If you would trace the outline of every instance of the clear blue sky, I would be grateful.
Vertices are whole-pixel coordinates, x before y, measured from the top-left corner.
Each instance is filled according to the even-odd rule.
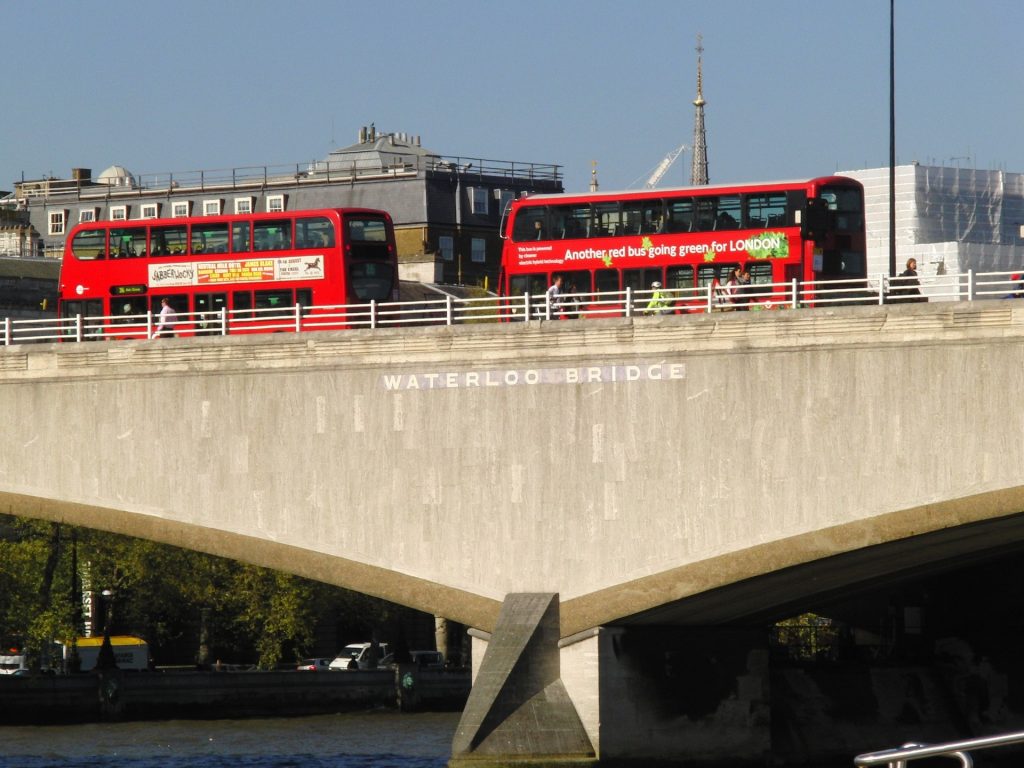
[[[711,183],[792,178],[888,164],[889,1],[869,0],[842,3],[817,0],[517,0],[452,0],[369,2],[319,0],[25,1],[2,2],[4,76],[0,80],[0,190],[22,177],[68,176],[72,167],[90,167],[95,174],[116,162],[139,174],[312,161],[355,141],[361,125],[420,135],[424,146],[441,154],[561,164],[568,191],[585,189],[595,160],[602,189],[637,187],[669,151],[692,141],[696,87],[696,35],[703,34],[707,140]],[[1015,0],[896,0],[897,160],[1024,172],[1024,58],[1020,48],[1024,3]],[[689,182],[689,153],[665,177],[662,186]]]

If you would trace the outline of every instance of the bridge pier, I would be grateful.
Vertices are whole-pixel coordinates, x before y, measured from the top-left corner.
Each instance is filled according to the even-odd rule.
[[[504,602],[495,627],[476,672],[472,690],[455,735],[450,768],[485,765],[504,766],[542,766],[555,762],[567,768],[594,765],[595,753],[581,721],[561,679],[559,646],[559,606],[557,594],[510,594]]]
[[[724,763],[762,765],[771,749],[769,659],[763,630],[724,628],[652,627],[600,627],[560,641],[558,633],[558,596],[550,594],[517,594],[506,597],[494,633],[473,632],[475,675],[473,689],[454,739],[450,768],[485,766],[574,766]]]

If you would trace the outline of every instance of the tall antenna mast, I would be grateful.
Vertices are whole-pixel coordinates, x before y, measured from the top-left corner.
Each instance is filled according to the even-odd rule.
[[[702,91],[702,35],[697,34],[697,96],[693,103],[695,107],[695,118],[690,185],[705,185],[709,184],[706,141],[704,119],[704,110],[705,102]]]

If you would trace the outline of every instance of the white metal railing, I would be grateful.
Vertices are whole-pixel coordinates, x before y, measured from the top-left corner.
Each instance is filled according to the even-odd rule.
[[[436,300],[257,309],[210,312],[178,312],[174,335],[230,335],[240,333],[295,332],[317,330],[370,329],[525,320],[568,320],[651,315],[808,308],[847,305],[895,304],[922,301],[974,301],[1024,297],[1024,282],[1018,273],[1004,272],[975,273],[969,272],[925,278],[903,278],[878,275],[867,279],[812,282],[756,283],[737,293],[711,287],[657,290],[663,300],[653,302],[655,291],[628,288],[624,291],[568,293],[552,300],[546,293],[511,297],[456,298],[450,295]],[[4,318],[2,322],[3,345],[53,341],[90,341],[104,339],[152,339],[159,318],[152,312],[128,315],[29,319]]]
[[[1004,734],[928,745],[912,743],[896,748],[858,755],[854,759],[854,765],[858,768],[867,768],[884,765],[894,768],[905,768],[910,761],[921,759],[939,757],[946,757],[958,760],[963,768],[971,768],[973,761],[969,751],[1014,745],[1024,743],[1024,730]]]

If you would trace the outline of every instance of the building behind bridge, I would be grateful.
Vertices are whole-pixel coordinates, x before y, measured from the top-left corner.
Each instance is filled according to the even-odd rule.
[[[896,167],[896,234],[897,274],[909,258],[917,259],[919,274],[924,277],[968,272],[1024,271],[1024,173],[940,166],[921,165],[916,163]],[[889,172],[888,167],[844,172],[839,174],[858,179],[865,187],[868,274],[889,274]]]
[[[22,243],[0,241],[0,255],[61,257],[65,236],[78,222],[283,211],[330,207],[364,207],[388,210],[395,223],[401,278],[431,283],[496,286],[501,249],[498,231],[503,209],[517,195],[563,192],[561,169],[558,165],[441,155],[422,146],[420,137],[401,133],[381,133],[372,126],[360,129],[356,144],[331,151],[323,160],[287,165],[137,175],[115,164],[93,178],[91,169],[75,168],[68,179],[48,178],[16,182],[14,192],[0,201],[22,230]],[[29,248],[24,245],[26,227],[30,227]]]
[[[69,179],[48,178],[16,182],[14,192],[0,201],[0,256],[60,257],[66,233],[79,221],[223,214],[332,207],[359,206],[388,209],[395,222],[401,277],[407,281],[495,287],[501,248],[498,232],[502,212],[510,199],[525,194],[563,192],[561,165],[442,156],[423,147],[419,137],[401,133],[380,133],[372,126],[360,129],[357,143],[330,152],[323,160],[290,165],[136,175],[115,164],[93,179],[90,169],[73,169]],[[921,276],[974,271],[1024,271],[1024,173],[914,164],[896,166],[897,272],[910,256],[917,259]],[[869,274],[888,273],[889,179],[887,167],[841,172],[865,184]]]

